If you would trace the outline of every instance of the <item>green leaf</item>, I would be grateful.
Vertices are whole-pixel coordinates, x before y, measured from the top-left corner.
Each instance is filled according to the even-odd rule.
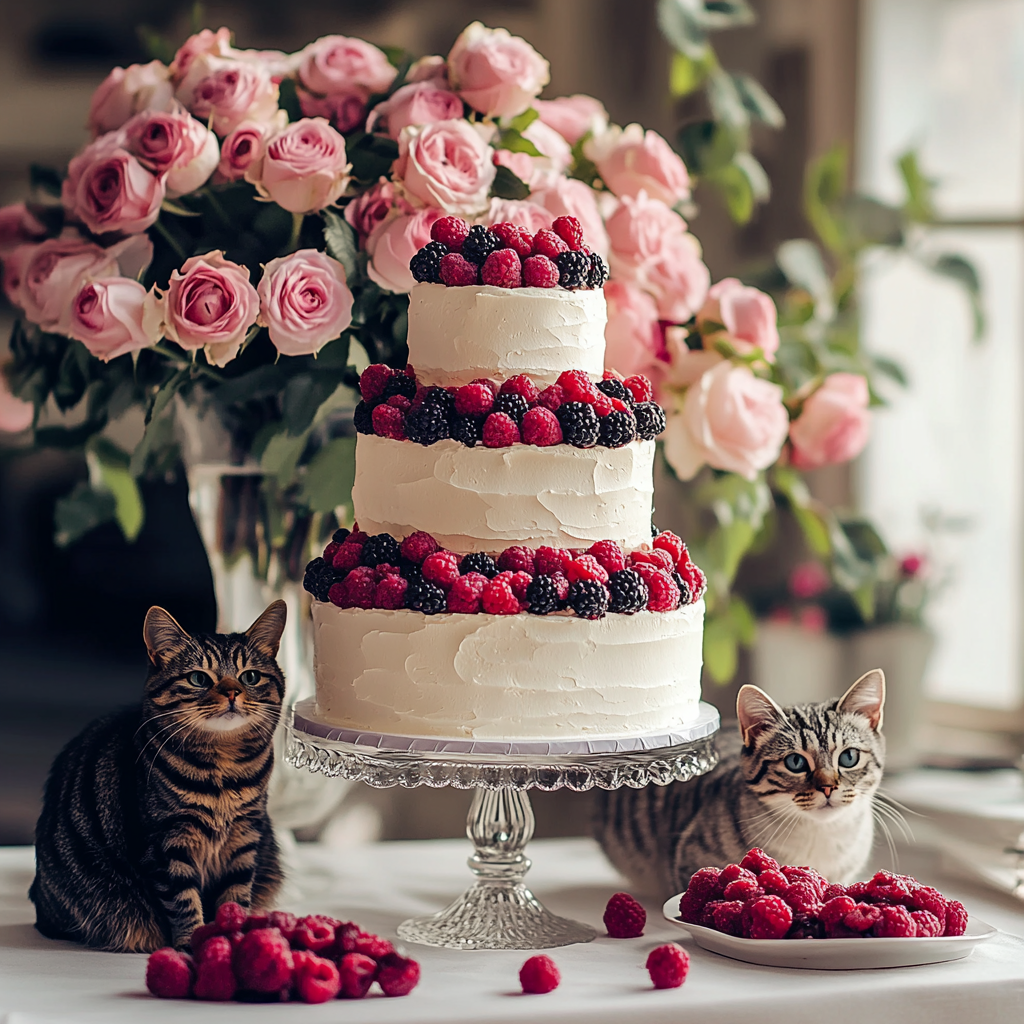
[[[903,209],[908,219],[915,222],[928,223],[934,221],[936,216],[933,199],[933,193],[936,182],[924,175],[919,165],[916,151],[910,150],[900,156],[897,165],[906,189],[906,199]]]
[[[509,127],[519,133],[523,132],[539,117],[539,113],[536,108],[531,107],[515,117],[509,123]]]
[[[346,148],[352,167],[352,175],[358,181],[365,183],[372,183],[388,173],[394,160],[398,154],[398,146],[396,142],[385,136],[362,133],[357,133],[350,137]]]
[[[875,617],[876,604],[875,589],[873,581],[861,585],[850,593],[864,622],[869,623],[873,621]]]
[[[713,681],[720,684],[728,683],[736,673],[738,658],[738,645],[733,622],[726,616],[709,615],[705,621],[703,651],[705,665]]]
[[[707,34],[700,22],[698,9],[704,6],[691,0],[659,0],[657,8],[657,18],[659,27],[663,35],[676,50],[692,59],[699,59],[703,57],[707,48]]]
[[[978,340],[984,335],[986,324],[985,311],[982,301],[981,282],[977,271],[973,264],[962,256],[946,252],[929,261],[928,265],[936,273],[949,278],[962,286],[970,303],[973,319],[974,339]]]
[[[731,218],[736,224],[745,224],[750,220],[755,204],[755,195],[750,180],[736,162],[707,175],[707,180],[715,186],[723,198]]]
[[[187,208],[180,204],[165,198],[161,204],[161,211],[166,212],[179,217],[200,217],[203,215],[198,211],[194,211]]]
[[[876,372],[888,377],[901,386],[904,387],[908,386],[909,381],[904,370],[897,362],[885,357],[873,356],[870,360],[871,365]]]
[[[37,429],[35,433],[35,444],[39,447],[49,447],[61,449],[73,449],[82,447],[91,437],[103,429],[106,424],[106,416],[98,420],[88,420],[77,426],[68,428],[54,426]]]
[[[163,415],[168,411],[175,395],[190,378],[190,369],[184,368],[175,373],[157,393],[148,412],[146,428],[142,438],[133,451],[129,467],[131,474],[137,478],[143,474],[150,456],[159,449],[173,443],[173,415]]]
[[[749,549],[754,539],[755,530],[751,523],[743,520],[737,520],[714,529],[707,542],[708,557],[712,567],[721,576],[726,587],[731,585],[742,559]]]
[[[735,596],[731,600],[728,613],[734,625],[737,638],[742,645],[749,647],[755,641],[757,628],[755,616],[747,603],[741,597]]]
[[[299,374],[290,378],[285,386],[282,403],[284,420],[290,435],[294,437],[304,434],[312,423],[322,403],[332,395],[341,381],[343,374],[338,371],[321,371]]]
[[[34,191],[38,191],[53,196],[60,196],[64,175],[58,170],[35,163],[30,163],[29,170],[30,187]]]
[[[681,98],[694,92],[704,84],[710,72],[717,64],[713,51],[709,46],[700,58],[692,58],[681,52],[673,52],[670,68],[670,93],[673,98]]]
[[[820,557],[828,557],[832,551],[832,547],[829,526],[814,509],[804,506],[793,505],[792,510],[809,548],[812,552]]]
[[[855,251],[867,246],[876,245],[899,247],[904,244],[904,218],[901,210],[869,197],[855,195],[850,197],[841,205],[842,213],[846,226],[847,246]]]
[[[750,116],[732,74],[719,70],[711,75],[707,83],[707,96],[715,120],[737,131],[745,132],[749,126]]]
[[[534,157],[542,157],[543,155],[533,142],[526,138],[517,129],[506,129],[500,133],[497,144],[494,148],[524,153]]]
[[[329,441],[312,459],[304,473],[299,497],[315,512],[328,513],[343,505],[351,505],[351,492],[354,481],[355,467],[355,437],[344,437]]]
[[[791,284],[806,291],[814,301],[814,318],[827,323],[832,320],[836,312],[831,281],[819,248],[808,239],[791,239],[780,244],[776,252],[776,261],[786,277]]]
[[[295,438],[284,429],[270,436],[260,460],[260,465],[263,472],[275,478],[281,488],[287,487],[293,480],[298,462],[308,441],[308,434],[304,433]]]
[[[528,198],[530,191],[529,186],[518,177],[507,167],[503,165],[498,165],[490,194],[498,198],[514,200],[522,200]]]
[[[141,530],[144,519],[144,507],[137,483],[130,471],[130,460],[128,455],[106,438],[98,437],[92,440],[85,454],[90,472],[90,479],[94,490],[105,490],[111,494],[114,500],[114,515],[126,540],[133,543]]]
[[[136,30],[140,42],[143,50],[150,60],[158,60],[168,65],[173,61],[177,48],[173,43],[150,26],[146,25],[139,25]]]
[[[356,232],[339,212],[326,208],[321,214],[324,220],[324,233],[327,253],[344,266],[347,278],[350,284],[357,275],[358,244]]]
[[[54,511],[55,530],[54,539],[56,546],[65,548],[96,527],[115,518],[115,499],[111,493],[95,491],[87,482],[79,482],[70,494],[57,500]]]
[[[804,193],[805,214],[814,229],[827,248],[836,253],[842,252],[846,243],[846,232],[834,212],[835,207],[845,198],[847,189],[847,152],[844,145],[838,143],[816,160],[810,163],[805,176]]]
[[[780,107],[759,82],[748,74],[733,74],[731,78],[740,101],[750,117],[774,129],[781,129],[785,124],[785,117]]]
[[[711,120],[705,120],[684,125],[677,135],[678,148],[688,169],[695,175],[699,177],[713,173],[730,165],[737,151],[738,141],[736,135],[726,126]]]
[[[278,106],[287,112],[289,122],[294,122],[302,119],[303,115],[295,81],[291,78],[284,78],[279,84],[279,91]]]

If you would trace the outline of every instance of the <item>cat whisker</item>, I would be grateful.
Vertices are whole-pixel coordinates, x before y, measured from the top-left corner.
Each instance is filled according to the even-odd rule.
[[[893,870],[898,872],[899,866],[899,859],[895,843],[890,830],[886,821],[880,814],[874,813],[874,819],[881,829],[883,833],[889,852]]]
[[[164,733],[175,728],[179,723],[178,719],[157,730],[148,738],[146,742],[140,750],[135,763],[138,764],[150,743],[151,743]],[[191,709],[186,708],[181,710],[177,713],[184,715],[189,713]]]
[[[190,709],[186,708],[177,708],[157,714],[152,715],[148,718],[143,719],[141,723],[133,735],[133,739],[150,723],[158,719],[164,718],[173,715],[178,715],[186,712]]]
[[[149,783],[153,768],[161,752],[168,743],[177,735],[190,727],[194,729],[196,724],[193,720],[181,726],[166,739],[157,750],[152,759],[147,776],[147,786]]]
[[[880,803],[874,805],[873,810],[878,816],[883,815],[898,828],[907,842],[913,842],[914,838],[912,830],[899,811]]]

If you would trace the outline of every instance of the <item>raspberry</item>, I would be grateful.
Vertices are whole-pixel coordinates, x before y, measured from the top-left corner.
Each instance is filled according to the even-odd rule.
[[[492,395],[496,397],[499,389],[497,384],[493,381],[487,378],[476,378],[469,383],[476,385],[478,384],[487,387],[492,393]]]
[[[559,421],[564,439],[577,448],[589,448],[597,444],[600,430],[598,417],[591,404],[580,402],[566,402],[558,408],[556,415]]]
[[[911,917],[915,924],[917,937],[936,937],[943,934],[944,926],[942,922],[931,912],[923,910],[911,911]]]
[[[526,599],[526,595],[533,578],[532,574],[524,571],[518,571],[509,573],[500,573],[498,578],[507,577],[513,592],[522,607]]]
[[[551,578],[556,587],[560,603],[564,605],[568,598],[570,584],[567,577],[562,572],[557,572],[552,574]]]
[[[724,906],[726,901],[718,899],[705,903],[698,922],[702,927],[715,928],[714,917],[715,911],[720,907]]]
[[[491,253],[504,247],[501,239],[486,227],[479,225],[474,225],[470,229],[466,238],[461,247],[461,253],[466,259],[478,265],[482,265]]]
[[[377,971],[377,962],[369,956],[354,952],[347,952],[341,958],[338,964],[340,987],[340,995],[344,998],[360,999],[365,997],[375,978]]]
[[[520,431],[515,421],[506,413],[499,412],[490,414],[484,422],[482,438],[484,446],[491,448],[506,447],[520,442]]]
[[[376,578],[371,568],[360,566],[350,572],[343,581],[332,586],[329,592],[329,598],[331,602],[343,608],[360,607],[366,609],[373,607],[374,598],[376,587]]]
[[[827,879],[813,868],[807,867],[784,865],[781,870],[791,883],[796,882],[808,882],[818,895],[823,893],[829,884]]]
[[[588,549],[587,553],[595,558],[606,569],[609,574],[625,569],[625,558],[621,546],[615,541],[606,540],[597,542]]]
[[[504,248],[491,253],[486,259],[482,267],[480,276],[483,284],[513,289],[520,287],[522,283],[522,269],[519,255],[514,249]]]
[[[385,996],[392,997],[406,996],[417,985],[420,979],[420,964],[416,961],[393,952],[386,955],[379,961],[376,979]]]
[[[603,617],[607,612],[609,598],[608,591],[603,583],[589,579],[581,579],[570,583],[567,601],[579,618],[596,619]]]
[[[474,552],[464,556],[460,564],[460,569],[463,574],[472,573],[480,574],[488,579],[492,579],[498,575],[499,570],[494,560],[490,555],[483,552]]]
[[[653,397],[653,388],[650,381],[646,376],[637,374],[626,378],[623,382],[624,386],[630,393],[636,403],[643,403],[650,402]]]
[[[330,951],[331,959],[338,960],[346,953],[353,952],[356,937],[362,933],[360,928],[352,922],[342,922],[337,925],[335,929],[336,938],[334,947]]]
[[[560,216],[553,221],[552,229],[567,245],[572,250],[579,250],[583,248],[583,235],[581,223],[575,216]]]
[[[215,919],[217,926],[225,933],[242,929],[248,916],[246,911],[236,902],[226,902],[217,908]]]
[[[192,933],[189,942],[190,950],[193,956],[197,956],[205,942],[215,936],[223,934],[222,930],[214,921],[197,927]]]
[[[334,555],[341,546],[340,542],[330,541],[325,547],[320,562],[332,563]],[[308,572],[313,563],[307,564],[306,570]]]
[[[692,561],[678,566],[678,571],[689,587],[690,595],[690,603],[695,603],[702,598],[707,588],[707,580],[703,572]]]
[[[480,612],[482,592],[489,581],[487,577],[477,572],[470,572],[456,580],[448,594],[447,606],[450,612],[473,614]]]
[[[602,380],[596,384],[596,388],[609,398],[614,399],[618,399],[632,407],[633,401],[632,395],[625,387],[621,380],[615,377],[609,377]]]
[[[881,916],[873,928],[873,934],[877,937],[914,937],[916,933],[916,925],[909,912],[902,906],[887,906],[878,907]]]
[[[668,573],[662,570],[652,569],[643,571],[646,567],[642,565],[636,568],[649,588],[648,610],[656,612],[665,612],[674,610],[679,606],[680,596],[679,589]]]
[[[568,246],[554,231],[547,229],[541,229],[534,235],[532,251],[534,255],[542,256],[554,263],[559,254],[569,251]]]
[[[667,423],[665,414],[661,407],[653,402],[639,402],[634,405],[633,411],[637,426],[637,436],[643,440],[653,440],[661,434],[666,428]]]
[[[515,394],[524,399],[528,405],[532,405],[538,401],[539,391],[536,384],[525,374],[519,374],[505,380],[501,385],[499,391],[500,395]]]
[[[705,901],[705,902],[719,895],[724,891],[725,885],[741,875],[731,877],[726,881],[722,880],[722,870],[714,867],[701,868],[691,876],[686,891],[686,895]]]
[[[853,899],[847,896],[838,896],[822,904],[818,916],[825,925],[833,925],[844,921],[845,917],[854,911],[857,905]]]
[[[601,288],[608,279],[609,275],[609,268],[601,256],[597,253],[590,253],[588,257],[589,263],[589,268],[587,278],[587,285],[593,289]]]
[[[608,579],[609,601],[608,610],[612,612],[632,614],[644,609],[649,599],[649,589],[640,575],[630,568],[612,572]]]
[[[470,230],[469,226],[465,220],[456,216],[448,216],[437,219],[431,226],[431,239],[442,243],[452,252],[459,252]]]
[[[596,557],[588,554],[579,556],[568,565],[566,573],[570,583],[580,580],[593,580],[603,584],[607,583],[609,579],[609,573]]]
[[[599,393],[593,403],[594,409],[600,418],[606,417],[613,411],[614,407],[612,403],[612,399],[603,393]]]
[[[409,268],[415,281],[421,283],[440,283],[440,263],[449,250],[443,243],[433,241],[424,246],[413,255],[409,262]]]
[[[417,385],[415,379],[407,373],[402,373],[396,371],[386,380],[382,397],[386,400],[394,398],[402,398],[410,401],[414,398],[417,391]]]
[[[203,946],[196,960],[196,973],[193,994],[197,999],[213,1001],[227,1001],[233,998],[238,986],[232,966],[233,949],[231,941],[224,935],[211,937]]]
[[[557,410],[566,400],[565,391],[560,385],[555,384],[549,386],[540,392],[538,399],[539,404],[545,408],[553,412]]]
[[[851,884],[846,889],[846,894],[856,900],[867,901],[867,882],[862,881]]]
[[[398,409],[404,413],[411,409],[412,401],[404,395],[395,395],[388,398],[385,404],[390,407]]]
[[[151,953],[147,961],[146,976],[146,986],[151,994],[159,998],[186,999],[192,994],[194,966],[191,956],[168,947],[164,947]]]
[[[867,893],[874,900],[884,900],[901,904],[911,899],[911,891],[903,876],[883,870],[876,873],[868,883]]]
[[[961,902],[952,900],[947,903],[944,934],[956,936],[965,933],[969,915]]]
[[[538,406],[527,411],[523,418],[521,426],[521,436],[524,443],[541,447],[545,447],[562,443],[563,435],[561,426],[555,413],[542,406]]]
[[[783,895],[790,885],[788,878],[779,870],[769,869],[763,869],[761,873],[758,877],[759,884],[765,890],[766,894],[779,896]]]
[[[548,546],[541,546],[536,550],[535,559],[535,566],[536,572],[551,575],[558,573],[564,573],[568,565],[572,560],[572,556],[567,550]]]
[[[819,919],[811,917],[795,917],[793,924],[787,934],[786,939],[818,939],[826,937],[826,928]]]
[[[679,907],[679,915],[681,920],[686,923],[696,924],[700,924],[705,908],[707,905],[706,901],[684,893],[680,900]]]
[[[651,951],[645,964],[654,987],[658,989],[678,988],[684,983],[689,969],[689,955],[674,942],[657,947]]]
[[[353,423],[357,433],[373,435],[374,431],[372,421],[372,408],[364,401],[360,401],[355,408],[353,416]]]
[[[264,993],[279,991],[290,985],[293,968],[292,954],[287,941],[277,928],[268,928],[249,931],[234,951],[233,964],[240,987]]]
[[[450,429],[447,410],[440,403],[424,401],[419,407],[413,407],[405,417],[405,429],[407,438],[426,447],[450,436]]]
[[[911,887],[911,896],[905,905],[912,911],[921,910],[930,912],[941,922],[945,922],[948,903],[945,897],[934,888],[920,885]]]
[[[765,894],[756,879],[746,878],[740,878],[726,885],[721,898],[726,901],[737,901],[744,902],[748,900],[757,899]]]
[[[513,250],[521,257],[528,257],[532,249],[533,240],[529,231],[523,227],[507,222],[490,225],[490,230],[500,241],[504,247]]]
[[[421,564],[431,554],[439,550],[439,546],[431,535],[423,531],[417,531],[405,538],[400,545],[400,553],[402,557],[416,564]]]
[[[418,579],[409,579],[406,594],[406,608],[432,615],[441,613],[446,610],[446,598],[444,589],[438,585],[422,578]]]
[[[380,400],[383,395],[385,386],[388,380],[396,371],[384,364],[372,364],[363,371],[359,379],[359,390],[364,401],[370,403]]]
[[[469,261],[462,255],[455,253],[450,253],[441,258],[439,273],[441,282],[447,286],[470,286],[478,283],[478,268],[476,264]]]
[[[469,384],[458,388],[455,394],[455,410],[459,415],[482,416],[490,412],[494,403],[494,394],[489,388],[481,384]]]
[[[399,576],[390,575],[377,584],[374,593],[374,607],[383,609],[394,610],[403,609],[405,605],[408,582]]]
[[[530,994],[542,994],[550,992],[557,988],[560,982],[560,972],[552,959],[545,955],[536,955],[525,961],[519,972],[519,978],[523,993]]]
[[[553,288],[557,286],[559,281],[559,272],[557,267],[551,259],[544,255],[532,255],[524,259],[522,266],[522,282],[524,287]]]
[[[489,614],[504,615],[518,614],[522,609],[509,581],[500,577],[488,582],[483,589],[481,599],[484,612]]]
[[[603,417],[600,422],[598,443],[606,447],[613,448],[622,447],[636,439],[636,421],[634,415],[628,411],[612,411]]]
[[[647,565],[654,569],[659,569],[663,572],[671,572],[675,567],[672,563],[672,556],[666,551],[662,551],[659,547],[652,550],[642,551],[630,551],[629,556],[629,564],[634,566]]]
[[[765,896],[749,904],[751,919],[751,939],[775,939],[784,938],[794,920],[791,908],[778,896]]]
[[[568,251],[559,254],[554,261],[559,271],[559,284],[563,289],[572,290],[588,287],[590,268],[589,257],[583,253],[572,251]]]
[[[677,535],[670,531],[663,531],[654,538],[652,544],[655,549],[664,550],[671,556],[673,567],[679,562],[684,546],[682,540]],[[777,862],[770,858],[761,850],[756,850],[756,855],[771,860],[773,868],[778,868]],[[755,853],[753,849],[748,856]]]
[[[569,370],[560,374],[556,383],[563,389],[566,402],[582,402],[592,404],[597,398],[599,393],[587,374],[581,370]]]
[[[293,953],[294,969],[293,986],[297,995],[303,1002],[313,1004],[326,1002],[336,997],[341,987],[340,976],[337,966],[330,960],[307,951],[300,950]]]
[[[782,895],[783,900],[789,905],[796,915],[808,916],[812,917],[818,915],[821,906],[818,896],[818,891],[807,882],[795,882],[790,884]]]
[[[557,586],[550,575],[536,575],[526,589],[525,598],[530,614],[545,615],[558,610],[560,602]]]
[[[528,403],[521,395],[511,392],[499,394],[494,404],[493,411],[508,414],[519,427],[528,409]]]
[[[515,572],[522,571],[527,572],[532,575],[536,572],[535,565],[535,550],[525,546],[513,546],[504,550],[497,559],[498,570]]]
[[[389,534],[383,533],[369,537],[364,543],[361,555],[361,565],[375,567],[384,563],[395,564],[400,560],[400,544]]]
[[[426,558],[422,564],[423,577],[428,581],[437,584],[447,591],[460,576],[458,556],[449,551],[442,550],[433,553]]]
[[[273,911],[268,916],[268,920],[265,927],[276,928],[281,932],[286,941],[291,942],[294,936],[295,931],[298,926],[299,920],[297,916],[291,913],[282,911]]]
[[[827,887],[821,896],[822,903],[826,903],[835,898],[848,895],[845,886],[837,883],[833,883]]]
[[[374,435],[401,441],[406,439],[404,416],[400,410],[387,404],[383,404],[375,407],[372,412],[371,419]]]
[[[609,936],[613,938],[633,938],[642,936],[646,922],[646,911],[642,905],[627,893],[617,893],[610,898],[604,911],[603,920]]]
[[[742,936],[742,914],[744,902],[740,899],[730,901],[717,901],[711,916],[712,926],[717,930],[724,933],[737,936]],[[740,885],[745,884],[742,880],[732,885]]]
[[[389,941],[372,933],[360,931],[352,939],[353,952],[378,960],[390,953],[394,952],[394,945]]]

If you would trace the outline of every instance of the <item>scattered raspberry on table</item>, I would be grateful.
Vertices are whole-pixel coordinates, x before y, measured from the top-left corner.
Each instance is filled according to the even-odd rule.
[[[604,912],[603,919],[608,935],[613,938],[633,938],[642,936],[646,922],[646,909],[628,893],[617,893],[610,898]]]
[[[688,974],[690,959],[685,950],[674,942],[657,947],[651,951],[645,964],[655,989],[678,988],[683,984]]]
[[[544,994],[552,991],[559,986],[561,978],[559,970],[553,960],[548,955],[536,955],[525,961],[520,970],[519,975],[522,991],[527,994]]]

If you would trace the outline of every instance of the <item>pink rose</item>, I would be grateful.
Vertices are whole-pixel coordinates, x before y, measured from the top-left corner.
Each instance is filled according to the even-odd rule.
[[[410,83],[429,81],[447,82],[448,75],[447,62],[445,58],[439,55],[429,55],[420,58],[411,65],[406,76],[406,81]]]
[[[535,120],[520,134],[541,153],[541,157],[533,157],[539,170],[549,170],[563,175],[573,163],[572,149],[560,134],[539,120]]]
[[[302,113],[306,117],[323,117],[336,129],[341,132],[347,132],[361,125],[366,119],[366,96],[361,90],[347,93],[335,93],[325,97],[316,96],[301,88],[297,90]]]
[[[442,216],[441,211],[429,207],[416,213],[397,215],[377,226],[367,240],[366,247],[370,257],[368,272],[371,279],[383,289],[397,293],[408,293],[416,283],[409,269],[409,261],[416,252],[430,241],[430,231],[432,224]]]
[[[589,132],[596,134],[604,129],[608,122],[608,115],[602,103],[589,95],[578,94],[571,96],[558,98],[551,100],[535,100],[533,106],[538,112],[540,121],[557,131],[570,145],[574,145]]]
[[[801,413],[791,424],[789,429],[792,446],[792,463],[802,468],[815,468],[825,465],[845,462],[857,456],[864,449],[869,433],[869,391],[866,379],[858,374],[840,372],[829,375],[823,383],[804,403]]]
[[[227,55],[236,60],[259,64],[265,67],[274,82],[278,83],[285,78],[294,77],[301,62],[301,54],[291,54],[278,50],[235,49],[231,47]]]
[[[408,213],[413,211],[411,206],[395,194],[394,185],[386,178],[382,177],[371,188],[354,199],[345,206],[344,215],[347,221],[358,233],[362,244],[376,226],[386,219],[392,208],[396,207],[402,212]]]
[[[463,101],[442,82],[435,79],[407,84],[398,89],[387,99],[374,108],[367,121],[366,131],[382,133],[397,141],[401,131],[405,127],[461,118],[463,114]]]
[[[779,343],[776,306],[769,296],[755,288],[745,286],[736,278],[726,278],[712,286],[703,305],[697,315],[697,325],[703,336],[705,347],[712,348],[717,340],[727,341],[739,354],[745,355],[760,348],[768,362],[774,362]]]
[[[364,101],[370,94],[387,92],[397,72],[380,49],[360,39],[336,35],[321,37],[304,49],[298,71],[299,81],[311,92],[322,95],[341,93],[362,92]]]
[[[660,319],[680,324],[690,319],[704,303],[710,283],[710,272],[702,261],[699,243],[693,235],[685,233],[667,238],[659,254],[646,261],[637,268],[635,280],[638,285],[651,293],[656,301]]]
[[[0,256],[5,256],[13,251],[18,246],[45,236],[47,232],[45,227],[28,209],[23,202],[0,207]]]
[[[218,165],[220,153],[216,136],[200,122],[179,107],[171,112],[143,112],[130,119],[124,127],[125,148],[147,169],[156,175],[166,175],[166,193],[173,198],[193,191],[205,183]]]
[[[536,172],[534,160],[529,154],[502,149],[494,150],[492,161],[497,166],[505,166],[517,177],[528,185],[532,180]]]
[[[34,418],[34,407],[32,402],[25,401],[15,396],[11,391],[2,367],[0,367],[0,432],[13,433],[19,433],[31,428]]]
[[[143,325],[143,312],[147,294],[145,288],[136,281],[121,277],[108,277],[86,283],[73,298],[68,334],[83,343],[91,354],[105,362],[123,355],[148,347],[159,340],[159,335],[149,335]]]
[[[523,227],[533,235],[539,230],[551,228],[554,216],[542,206],[528,200],[508,200],[495,197],[490,200],[487,213],[483,217],[481,222],[487,226],[499,223],[510,223]]]
[[[635,196],[642,190],[671,206],[689,197],[689,177],[684,163],[663,138],[652,130],[645,131],[639,124],[631,124],[624,129],[614,126],[588,140],[584,145],[585,155],[594,162],[605,185],[618,197]]]
[[[204,348],[208,359],[213,365],[224,366],[236,356],[249,328],[256,323],[259,311],[259,296],[250,282],[248,269],[226,260],[220,250],[186,260],[181,271],[173,271],[166,293],[147,298],[147,326],[158,323],[160,332],[189,351]]]
[[[716,469],[734,472],[752,480],[777,460],[790,424],[779,386],[755,377],[749,368],[722,361],[707,372],[686,393],[680,408],[671,414],[665,436],[665,456],[681,480],[690,480],[705,463]]]
[[[244,121],[271,121],[277,113],[279,92],[267,69],[259,64],[231,60],[199,54],[195,59],[185,80],[179,87],[176,96],[201,122],[210,123],[217,136],[226,136]]]
[[[262,155],[250,165],[245,179],[255,184],[260,194],[293,213],[310,213],[318,211],[335,202],[344,191],[348,183],[350,166],[347,161],[344,138],[323,119],[305,118],[290,124],[268,142]]]
[[[271,340],[281,354],[292,356],[315,354],[324,344],[337,338],[352,322],[353,295],[347,285],[344,267],[337,261],[316,249],[305,249],[271,261],[266,265],[258,290],[260,301],[260,323],[268,328]]]
[[[605,222],[610,245],[610,262],[613,275],[633,280],[637,277],[639,268],[662,253],[669,239],[682,236],[686,231],[686,222],[661,200],[650,198],[644,190],[636,196],[625,196]]]
[[[436,122],[425,126],[403,128],[399,142],[399,155],[394,165],[393,177],[402,182],[406,193],[428,206],[438,207],[451,214],[476,214],[487,208],[489,191],[497,171],[492,162],[492,151],[476,129],[466,121],[460,119]]]
[[[146,110],[165,111],[170,109],[173,101],[173,87],[171,83],[169,69],[159,61],[155,60],[145,65],[134,64],[127,68],[115,67],[95,91],[92,98],[88,118],[88,126],[94,138],[122,127],[133,115]]]
[[[788,582],[790,593],[799,600],[810,600],[820,595],[829,587],[831,580],[828,572],[822,564],[815,560],[800,563],[791,570]]]
[[[691,350],[686,342],[689,332],[685,327],[672,325],[663,327],[665,343],[665,353],[668,360],[664,381],[666,386],[677,389],[684,389],[695,383],[709,370],[724,360],[718,352],[701,348]]]
[[[180,84],[188,75],[197,57],[205,56],[228,57],[232,51],[230,30],[225,26],[216,31],[205,29],[189,37],[176,53],[169,71],[175,84]]]
[[[590,248],[604,256],[608,256],[609,248],[608,235],[598,207],[596,194],[592,188],[581,181],[550,172],[536,178],[533,184],[534,190],[531,195],[531,201],[546,208],[553,219],[560,216],[574,216],[580,221],[585,242]]]
[[[626,376],[641,373],[651,377],[659,375],[663,367],[660,360],[662,341],[655,302],[650,296],[630,282],[612,279],[605,284],[604,292],[607,303],[607,312],[605,366]]]
[[[246,121],[241,124],[224,139],[220,147],[220,160],[215,173],[215,180],[219,182],[230,182],[242,179],[251,165],[261,157],[267,137],[284,127],[286,115],[281,111],[282,116],[277,123],[271,123]]]
[[[511,117],[524,112],[549,81],[549,64],[531,45],[521,38],[511,36],[506,29],[490,29],[475,21],[462,31],[448,55],[448,72],[451,85],[473,109],[494,118]]]

